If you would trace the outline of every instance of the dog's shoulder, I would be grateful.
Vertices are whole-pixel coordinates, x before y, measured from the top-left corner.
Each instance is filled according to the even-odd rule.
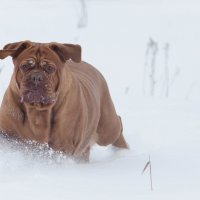
[[[72,71],[80,71],[84,72],[84,71],[88,72],[93,71],[98,71],[95,67],[88,63],[83,61],[79,62],[79,63],[71,61],[72,60],[70,60],[66,62],[66,64],[70,69]]]
[[[105,80],[101,72],[96,68],[90,64],[86,62],[82,61],[80,63],[76,63],[71,61],[67,61],[66,64],[69,68],[72,73],[73,74],[77,77],[79,78],[83,77],[83,76],[95,81],[105,82]]]

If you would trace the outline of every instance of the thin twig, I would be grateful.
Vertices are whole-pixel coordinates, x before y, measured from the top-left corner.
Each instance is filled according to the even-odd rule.
[[[147,168],[150,164],[150,162],[148,161],[145,166],[142,172],[142,175],[144,173]]]
[[[150,175],[151,187],[151,191],[153,191],[153,185],[152,174],[152,170],[151,163],[150,154],[149,156],[149,161],[150,165],[149,163],[150,171]]]
[[[168,64],[169,60],[169,43],[166,43],[164,47],[165,61],[165,82],[166,86],[165,90],[166,88],[165,95],[168,99],[169,93],[169,68]]]
[[[150,94],[152,96],[154,96],[155,90],[155,86],[156,82],[155,78],[156,68],[155,69],[156,65],[155,67],[156,62],[156,58],[158,50],[158,46],[157,42],[156,42],[153,40],[151,41],[152,45],[151,43],[152,47],[152,54],[151,63],[150,68],[151,66],[151,71],[149,77],[150,75],[150,80],[151,86],[150,91],[151,89]]]
[[[144,69],[143,80],[143,94],[145,97],[146,93],[146,76],[148,65],[149,52],[151,47],[151,45],[149,41],[146,46],[145,57]]]
[[[153,190],[153,184],[152,173],[152,169],[150,156],[149,154],[149,160],[146,164],[142,172],[142,174],[145,172],[149,165],[150,180],[151,190],[152,192]]]
[[[78,28],[85,28],[87,26],[88,18],[87,10],[86,1],[84,0],[78,0],[80,1],[81,9],[80,17],[77,25]]]

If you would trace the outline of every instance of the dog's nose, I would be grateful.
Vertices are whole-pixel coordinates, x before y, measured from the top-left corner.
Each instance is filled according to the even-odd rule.
[[[43,78],[42,74],[37,73],[39,74],[35,73],[37,74],[32,74],[31,77],[31,81],[36,85],[38,85],[42,80],[43,82]]]

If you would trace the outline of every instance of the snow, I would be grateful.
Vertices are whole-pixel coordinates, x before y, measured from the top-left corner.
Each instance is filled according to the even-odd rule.
[[[61,153],[48,150],[45,145],[35,148],[31,148],[27,145],[14,141],[8,141],[1,137],[0,142],[0,191],[1,199],[6,200],[14,199],[18,200],[47,199],[71,200],[84,199],[149,199],[200,199],[200,161],[199,157],[200,149],[200,111],[199,102],[200,98],[199,65],[200,40],[199,15],[200,3],[196,0],[174,0],[153,0],[149,1],[145,0],[87,0],[88,25],[80,30],[77,26],[81,10],[79,1],[49,0],[31,0],[27,1],[21,0],[12,0],[8,1],[2,0],[0,8],[1,27],[0,36],[0,44],[2,48],[6,43],[29,39],[33,41],[46,42],[55,41],[81,44],[83,51],[83,59],[97,67],[104,75],[108,82],[112,96],[118,112],[122,118],[124,126],[124,134],[131,148],[129,151],[119,151],[110,147],[104,147],[94,146],[91,152],[91,160],[89,164],[76,163]],[[143,89],[145,54],[149,37],[158,43],[158,52],[156,56],[156,78],[155,95],[150,98],[148,86],[144,96]],[[1,100],[9,82],[13,69],[11,59],[7,59],[0,62],[0,94]],[[162,92],[164,76],[165,57],[164,46],[169,43],[169,75],[171,83],[169,90],[169,98],[165,97]],[[151,157],[154,191],[151,191],[148,169],[142,176],[141,172],[148,160],[149,154]],[[144,77],[149,85],[149,78],[148,74]],[[178,68],[180,73],[174,76]],[[150,64],[151,54],[148,58]]]

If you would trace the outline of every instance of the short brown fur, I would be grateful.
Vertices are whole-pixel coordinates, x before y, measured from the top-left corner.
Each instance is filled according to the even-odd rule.
[[[0,127],[3,132],[7,134],[21,139],[34,140],[40,143],[47,143],[55,150],[62,151],[78,159],[89,160],[90,147],[95,143],[105,146],[111,144],[117,147],[124,148],[129,148],[123,136],[121,119],[116,113],[113,103],[111,99],[107,84],[100,72],[90,65],[81,61],[81,47],[77,45],[53,43],[48,43],[44,44],[27,41],[21,42],[8,44],[0,52],[0,58],[3,59],[8,56],[12,56],[15,67],[10,83],[5,93],[0,110]],[[42,59],[53,64],[55,72],[48,73],[41,69],[42,63]],[[21,67],[28,67],[22,64],[30,58],[36,63],[34,69],[28,70]],[[43,95],[46,99],[42,103],[41,98],[40,86],[36,86],[39,84],[47,84],[47,90],[45,90]],[[31,80],[35,84],[36,90],[28,89],[27,82]],[[29,97],[24,93],[28,91]],[[33,99],[29,96],[33,94]],[[42,82],[44,78],[46,82]]]

